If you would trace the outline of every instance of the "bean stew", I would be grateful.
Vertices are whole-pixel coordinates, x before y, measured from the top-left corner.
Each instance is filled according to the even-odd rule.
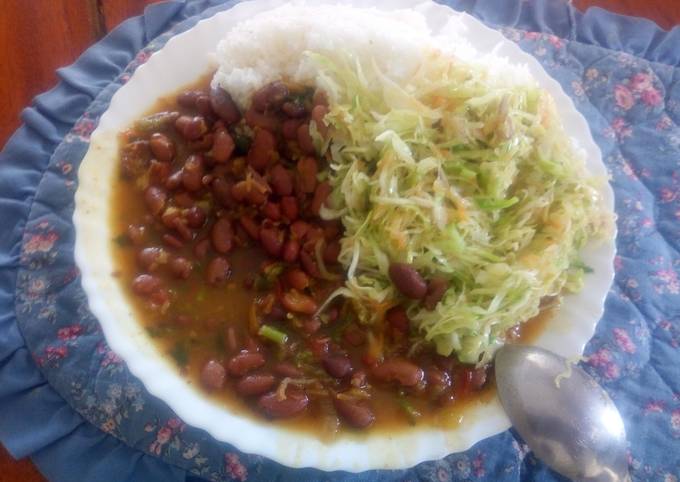
[[[351,305],[339,296],[327,303],[328,295],[345,283],[343,266],[337,261],[344,229],[340,221],[324,221],[319,215],[331,190],[325,158],[318,156],[317,144],[330,134],[323,120],[328,108],[322,91],[275,81],[254,94],[249,109],[242,113],[226,91],[210,88],[208,76],[170,99],[162,99],[150,114],[121,134],[120,173],[113,190],[114,253],[119,269],[114,275],[120,280],[139,319],[161,352],[168,354],[188,381],[233,410],[327,437],[345,431],[401,429],[415,424],[454,425],[469,401],[491,396],[492,368],[460,364],[454,357],[440,357],[428,345],[410,343],[411,321],[400,305],[385,307],[384,322],[378,326],[360,326]],[[406,297],[421,300],[424,309],[433,309],[446,291],[446,281],[435,278],[427,280],[408,264],[392,263],[388,273],[396,289]],[[540,329],[542,316],[518,328],[514,338],[527,338]]]

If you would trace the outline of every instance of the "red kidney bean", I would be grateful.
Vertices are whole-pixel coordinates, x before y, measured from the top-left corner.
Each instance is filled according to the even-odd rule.
[[[327,95],[324,91],[320,90],[316,90],[313,95],[312,102],[314,106],[319,105],[321,105],[328,106],[329,102],[328,101]]]
[[[331,192],[332,192],[332,188],[328,182],[324,181],[324,182],[318,184],[314,192],[314,196],[310,205],[310,210],[315,216],[319,216],[321,208],[328,198]]]
[[[210,99],[208,95],[202,93],[196,98],[195,102],[196,108],[200,114],[206,117],[213,117],[215,113],[212,108]]]
[[[431,311],[435,309],[436,306],[443,297],[448,288],[448,281],[444,278],[440,276],[434,276],[429,282],[427,288],[427,293],[424,300],[424,304],[425,308]]]
[[[312,315],[316,312],[318,305],[314,299],[296,290],[290,290],[282,295],[281,302],[288,311],[310,315]]]
[[[121,153],[121,168],[123,176],[130,179],[136,178],[142,175],[148,166],[150,160],[151,154],[148,141],[134,141],[124,146]]]
[[[237,336],[236,332],[233,326],[229,326],[226,331],[227,345],[229,351],[236,351],[238,345]]]
[[[366,335],[364,331],[355,325],[350,325],[343,333],[343,339],[352,346],[360,346],[364,344],[366,340]]]
[[[287,119],[283,121],[281,129],[284,139],[291,141],[297,141],[298,137],[298,133],[297,132],[300,126],[303,124],[304,120],[295,118],[297,119]]]
[[[293,191],[293,181],[292,174],[280,164],[276,164],[271,170],[269,174],[269,181],[275,194],[282,196],[289,196]]]
[[[387,310],[385,317],[386,321],[395,329],[404,333],[408,333],[410,326],[410,320],[407,314],[405,309],[401,306],[396,306]]]
[[[224,129],[220,129],[215,132],[212,148],[210,155],[216,162],[221,163],[228,161],[232,155],[235,148],[235,144],[230,134]]]
[[[310,350],[315,357],[321,359],[325,357],[329,350],[330,338],[317,336],[309,339],[308,344]]]
[[[487,380],[487,371],[486,367],[481,367],[477,368],[467,368],[463,370],[463,374],[468,384],[468,391],[476,391],[481,389],[485,384]]]
[[[294,239],[302,240],[310,230],[310,225],[304,221],[299,220],[292,223],[290,227],[291,234]]]
[[[245,351],[247,352],[254,353],[258,353],[262,352],[263,348],[261,344],[255,339],[249,336],[247,336],[246,341],[246,347]]]
[[[187,192],[183,191],[174,194],[172,200],[174,205],[183,208],[189,208],[194,205],[195,201]]]
[[[288,222],[292,222],[296,220],[299,214],[299,208],[298,203],[296,198],[292,196],[286,196],[281,199],[281,211],[283,216]]]
[[[202,227],[206,220],[206,215],[202,208],[198,206],[192,206],[186,213],[186,220],[189,227],[197,229]]]
[[[373,424],[375,420],[375,416],[370,407],[364,402],[357,400],[346,399],[335,396],[333,399],[333,403],[336,410],[344,422],[353,427],[358,428],[365,428]]]
[[[132,285],[132,289],[135,294],[142,296],[147,296],[160,288],[161,288],[161,280],[153,275],[146,274],[142,274],[133,279]]]
[[[280,204],[272,202],[267,202],[262,208],[262,213],[268,218],[273,221],[279,221],[281,218],[281,208]]]
[[[270,390],[274,385],[276,380],[272,374],[255,374],[246,376],[239,381],[235,386],[236,392],[242,396],[251,396],[260,395]]]
[[[258,406],[265,415],[271,418],[288,418],[297,415],[305,410],[309,404],[309,400],[305,392],[289,390],[286,394],[286,398],[280,401],[276,392],[271,392],[262,396],[258,401]]]
[[[281,256],[284,240],[284,236],[282,231],[276,228],[264,227],[260,229],[260,241],[264,249],[270,256],[275,257]]]
[[[367,383],[367,375],[365,371],[361,370],[357,370],[352,374],[350,382],[351,386],[358,388],[362,388],[366,387]]]
[[[146,235],[146,227],[142,225],[138,225],[130,224],[127,229],[127,235],[133,245],[140,245],[144,242]]]
[[[506,342],[511,342],[519,340],[522,334],[522,329],[521,325],[516,325],[505,331]]]
[[[309,334],[314,334],[320,329],[321,325],[321,321],[316,317],[315,317],[304,320],[302,326],[303,332]]]
[[[255,240],[259,240],[260,236],[260,228],[251,217],[244,215],[239,218],[239,223],[250,237]]]
[[[193,269],[193,263],[186,258],[182,257],[176,257],[170,261],[170,269],[174,276],[180,279],[186,279],[190,276]]]
[[[290,362],[280,362],[273,366],[274,372],[280,376],[284,377],[295,378],[300,378],[304,376],[303,372]]]
[[[253,108],[260,112],[265,112],[266,110],[279,108],[284,102],[289,95],[289,91],[286,85],[280,81],[275,81],[264,86],[255,92],[252,96],[251,100]]]
[[[473,390],[478,390],[482,388],[486,383],[487,375],[488,375],[486,367],[482,367],[478,368],[475,368],[472,374],[472,378],[470,381]]]
[[[344,230],[341,222],[337,220],[331,220],[329,221],[322,221],[323,236],[328,242],[332,242],[340,238]]]
[[[241,117],[240,111],[231,97],[225,90],[218,86],[211,87],[209,95],[211,104],[213,110],[225,123],[229,125],[237,122]]]
[[[450,406],[456,403],[458,399],[458,395],[456,393],[456,389],[452,388],[445,391],[437,397],[436,401],[439,406]]]
[[[218,253],[225,254],[229,252],[233,247],[233,238],[234,236],[231,221],[225,217],[221,217],[216,221],[211,230],[211,238],[213,246]]]
[[[451,387],[451,379],[448,373],[435,367],[430,367],[425,371],[428,388],[434,397],[439,397]]]
[[[168,258],[168,254],[163,248],[157,247],[148,247],[141,250],[137,255],[137,261],[141,268],[149,272],[153,272],[157,270],[160,265],[166,263]]]
[[[153,160],[150,162],[149,173],[149,183],[155,185],[164,186],[169,176],[170,176],[171,168],[170,164],[157,161],[158,160]]]
[[[194,235],[187,225],[186,220],[182,218],[178,214],[173,220],[172,227],[179,233],[181,238],[186,241],[191,241]]]
[[[195,108],[196,99],[201,95],[203,95],[202,91],[194,90],[189,91],[185,91],[181,93],[177,96],[177,101],[180,106],[187,108]]]
[[[187,159],[182,170],[182,184],[187,191],[194,192],[198,191],[203,187],[202,180],[204,173],[204,164],[203,157],[198,154],[192,154]]]
[[[282,104],[281,109],[288,117],[295,118],[299,118],[303,117],[307,114],[307,110],[303,104],[296,102],[289,101]]]
[[[341,379],[350,375],[353,370],[351,362],[347,356],[343,355],[328,355],[322,359],[322,364],[327,373],[333,377]]]
[[[211,246],[211,242],[209,238],[205,238],[198,241],[194,246],[193,252],[196,257],[200,259],[204,259],[207,255],[209,251]]]
[[[218,285],[223,283],[231,276],[231,268],[229,263],[224,257],[216,257],[211,260],[207,266],[206,273],[207,282],[212,285]]]
[[[164,234],[162,237],[163,242],[168,246],[173,248],[177,248],[178,249],[183,247],[184,246],[184,242],[175,236],[170,234]]]
[[[328,108],[324,105],[316,105],[312,110],[311,115],[312,121],[314,121],[316,125],[316,129],[323,138],[326,138],[328,131],[328,126],[324,123],[324,118],[328,112]]]
[[[215,175],[213,174],[205,174],[201,179],[201,183],[205,186],[210,186],[215,179]],[[206,159],[206,165],[210,164]]]
[[[180,215],[180,211],[174,207],[170,207],[164,211],[161,217],[161,221],[163,225],[171,229],[173,229]]]
[[[179,188],[182,184],[182,170],[179,170],[169,176],[165,183],[166,189],[171,190],[175,190]]]
[[[201,116],[194,116],[194,117],[183,115],[178,118],[175,122],[175,126],[178,132],[187,140],[196,140],[200,138],[209,131],[205,119]]]
[[[170,298],[169,291],[163,288],[160,288],[148,295],[148,299],[152,306],[156,308],[161,308],[169,306]]]
[[[297,133],[297,140],[301,151],[305,154],[311,155],[315,153],[315,149],[314,145],[313,140],[309,131],[309,123],[304,123],[298,126]]]
[[[415,268],[408,264],[404,263],[391,263],[389,267],[389,276],[392,282],[400,293],[409,298],[414,299],[421,299],[426,295],[427,289],[427,285],[425,281]]]
[[[171,139],[161,133],[155,133],[151,135],[149,142],[149,146],[153,154],[158,161],[166,163],[171,162],[175,155],[175,146]]]
[[[240,181],[231,187],[230,195],[235,201],[240,203],[245,201],[248,195],[251,188],[248,182],[244,181]]]
[[[338,308],[331,306],[326,311],[326,316],[329,323],[333,322],[337,320],[339,316],[339,312]]]
[[[413,387],[424,381],[424,374],[423,370],[413,363],[403,359],[394,358],[385,360],[383,363],[376,366],[372,369],[372,375],[380,381],[389,382],[396,382],[405,387]]]
[[[272,113],[262,113],[251,107],[245,112],[244,117],[247,124],[253,129],[263,129],[273,133],[275,133],[279,131],[281,127],[281,122],[278,116]]]
[[[201,371],[201,382],[204,387],[210,390],[218,390],[224,387],[226,375],[224,367],[218,362],[214,360],[211,360],[206,363]]]
[[[300,243],[295,239],[289,239],[285,241],[282,250],[282,259],[289,263],[295,263],[298,258],[300,250]]]
[[[213,146],[214,140],[214,135],[211,133],[207,133],[197,140],[189,141],[187,145],[190,151],[205,151],[209,150]]]
[[[255,133],[252,143],[248,152],[247,159],[250,166],[254,169],[261,172],[274,160],[277,154],[276,149],[276,141],[274,137],[269,131],[262,129],[258,129]]]
[[[274,302],[269,312],[265,314],[265,318],[264,318],[266,322],[274,322],[283,321],[286,315],[286,312],[279,302]]]
[[[305,251],[300,251],[300,259],[302,266],[306,273],[315,278],[320,278],[321,274],[319,269],[315,261],[310,254]]]
[[[231,358],[227,364],[227,369],[229,374],[235,377],[241,377],[265,364],[265,358],[261,353],[255,352],[243,351],[232,358]]]
[[[253,171],[254,176],[251,176],[248,180],[241,181],[234,185],[231,190],[231,196],[238,202],[246,201],[255,205],[261,205],[266,201],[269,191],[269,187],[263,179]]]
[[[313,157],[307,156],[300,159],[297,164],[298,178],[300,182],[302,191],[305,193],[313,193],[315,190],[317,182],[318,166],[317,160]]]
[[[195,320],[193,317],[186,315],[177,315],[175,318],[175,324],[179,326],[188,327],[194,326],[195,324]]]
[[[233,208],[235,204],[235,201],[231,194],[231,191],[233,186],[233,182],[219,178],[215,178],[211,185],[213,194],[216,200],[224,207],[229,208]]]
[[[202,177],[202,182],[203,186],[210,186],[215,178],[216,177],[212,174],[207,174]],[[209,164],[207,161],[206,164]]]
[[[157,216],[161,214],[164,208],[167,201],[167,195],[165,191],[158,187],[154,186],[149,186],[146,190],[144,194],[144,199],[146,204],[149,211],[152,215]]]
[[[284,272],[283,277],[283,281],[291,288],[301,291],[305,289],[310,286],[310,281],[308,275],[301,270],[297,268],[291,268]]]
[[[325,263],[329,264],[333,264],[338,262],[338,257],[340,253],[341,248],[339,242],[333,241],[327,245],[324,249],[322,257]]]

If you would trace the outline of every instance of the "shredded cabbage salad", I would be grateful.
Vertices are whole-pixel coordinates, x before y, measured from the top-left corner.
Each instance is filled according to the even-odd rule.
[[[375,64],[365,65],[344,54],[333,58],[308,51],[306,57],[318,70],[317,84],[327,93],[331,109],[324,120],[331,128],[331,140],[324,142],[312,128],[312,136],[330,161],[331,198],[321,214],[328,219],[341,219],[345,229],[340,259],[347,271],[347,282],[336,294],[351,299],[362,324],[382,324],[385,311],[398,303],[405,306],[421,340],[433,342],[439,355],[456,355],[463,363],[488,363],[510,328],[539,314],[541,299],[580,289],[586,266],[579,260],[579,250],[589,239],[606,233],[609,218],[596,188],[598,180],[591,177],[562,128],[549,94],[536,86],[502,81],[490,75],[486,67],[435,54],[406,82],[397,84],[381,73]],[[388,276],[389,262],[407,262],[416,268],[426,279],[438,274],[449,280],[449,288],[433,312],[424,309],[419,302],[406,299],[395,290]]]

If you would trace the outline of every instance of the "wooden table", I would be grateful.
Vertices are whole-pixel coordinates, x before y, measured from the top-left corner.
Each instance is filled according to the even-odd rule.
[[[35,95],[52,87],[57,81],[54,69],[71,63],[90,45],[98,40],[127,17],[140,14],[146,6],[160,0],[30,0],[30,9],[26,3],[16,0],[9,0],[0,2],[3,11],[0,17],[0,52],[4,53],[0,67],[0,146],[4,145],[11,134],[19,125],[19,113]],[[650,18],[666,29],[680,24],[680,8],[676,0],[573,0],[573,4],[582,11],[591,6],[598,6],[618,13]],[[40,482],[45,481],[29,460],[14,461],[0,445],[0,482]],[[501,0],[482,0],[487,1],[505,1]]]

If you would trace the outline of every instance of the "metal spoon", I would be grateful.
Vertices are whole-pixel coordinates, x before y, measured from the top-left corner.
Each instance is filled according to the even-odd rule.
[[[496,353],[495,366],[496,382],[500,400],[513,425],[535,454],[540,459],[557,472],[571,479],[592,482],[617,482],[630,481],[627,466],[625,429],[620,414],[607,394],[594,379],[576,365],[570,366],[570,374],[567,360],[541,348],[517,345],[506,345]]]

